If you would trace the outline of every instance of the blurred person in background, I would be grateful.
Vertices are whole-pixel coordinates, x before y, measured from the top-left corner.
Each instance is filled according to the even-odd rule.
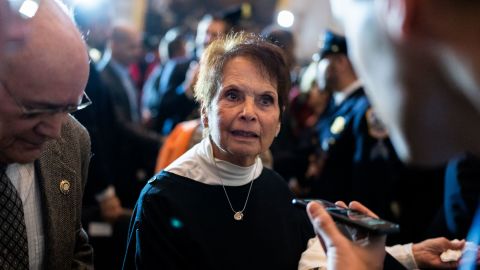
[[[162,137],[158,134],[149,130],[142,125],[140,111],[140,96],[128,72],[128,66],[138,60],[141,44],[141,34],[131,26],[122,24],[114,26],[108,48],[111,53],[104,58],[98,66],[102,81],[107,90],[113,106],[113,122],[115,134],[109,138],[114,149],[115,154],[111,173],[114,180],[116,192],[124,207],[132,209],[145,182],[153,174],[154,160],[162,142]]]
[[[401,165],[388,138],[388,133],[372,107],[347,55],[347,44],[344,37],[328,30],[324,34],[324,43],[319,53],[320,57],[317,73],[317,82],[320,88],[332,93],[332,102],[328,111],[318,122],[315,128],[318,143],[316,160],[312,165],[317,167],[317,174],[313,176],[310,183],[311,189],[308,196],[314,198],[319,198],[331,201],[343,200],[350,201],[354,199],[361,201],[389,220],[396,220],[390,208],[394,200],[394,193],[397,177],[400,172]]]
[[[312,61],[301,72],[299,87],[299,94],[292,105],[292,110],[295,114],[295,118],[298,125],[298,136],[303,145],[301,146],[306,150],[306,154],[309,164],[315,162],[316,158],[316,150],[318,144],[318,140],[316,135],[315,126],[320,120],[324,118],[327,113],[332,101],[332,93],[319,87],[316,79],[319,56],[316,52],[312,57]],[[310,189],[310,185],[309,181],[313,177],[318,174],[316,166],[308,166],[302,178],[294,179],[290,179],[289,184],[290,188],[294,191],[297,196],[303,198],[308,197]]]
[[[129,71],[132,78],[135,84],[138,89],[143,89],[144,85],[154,68],[160,63],[160,59],[158,51],[158,48],[160,40],[160,36],[149,36],[145,33],[143,33],[142,42],[142,51],[140,59],[134,64],[130,66]],[[142,93],[143,96],[143,90]]]
[[[178,70],[186,70],[190,64],[190,57],[187,53],[187,33],[182,28],[173,28],[166,32],[158,47],[161,63],[156,66],[144,85],[142,99],[142,116],[148,127],[162,134],[168,134],[172,128],[173,123],[183,119],[187,116],[180,114],[182,106],[191,106],[189,102],[176,104],[177,113],[173,115],[169,115],[162,107],[162,100],[165,95],[170,95],[169,91],[174,91],[185,79],[185,73]],[[177,118],[177,120],[171,119],[172,117]]]
[[[75,117],[89,132],[92,144],[92,156],[89,169],[88,179],[83,199],[82,222],[87,230],[91,244],[95,250],[94,264],[96,269],[119,268],[121,263],[118,258],[124,251],[118,247],[124,245],[126,230],[122,228],[122,219],[129,220],[131,210],[122,207],[122,203],[116,193],[115,186],[115,174],[111,172],[115,169],[116,151],[113,139],[116,135],[112,98],[104,85],[96,68],[96,61],[91,57],[98,57],[95,53],[100,43],[106,43],[110,36],[111,26],[109,10],[106,1],[99,1],[95,6],[78,3],[74,6],[73,12],[75,20],[89,47],[90,63],[90,72],[85,91],[92,101],[92,105],[81,111],[73,113]],[[97,228],[104,228],[102,231]]]

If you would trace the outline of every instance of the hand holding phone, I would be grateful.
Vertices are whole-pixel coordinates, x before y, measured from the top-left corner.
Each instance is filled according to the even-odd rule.
[[[398,233],[400,229],[399,225],[379,218],[372,217],[355,210],[349,208],[345,208],[338,206],[331,202],[323,200],[317,199],[293,199],[292,202],[294,204],[305,209],[307,205],[310,201],[317,201],[322,204],[327,211],[331,215],[335,222],[352,227],[359,229],[359,230],[374,234],[385,234]]]

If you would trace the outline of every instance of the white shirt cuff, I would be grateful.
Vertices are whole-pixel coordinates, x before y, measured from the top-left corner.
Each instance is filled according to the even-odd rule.
[[[390,247],[386,247],[386,251],[398,261],[407,269],[413,269],[411,270],[419,269],[415,261],[415,259],[413,255],[412,247],[413,243],[408,243],[410,244],[401,245],[397,245]]]
[[[311,269],[320,270],[327,270],[327,260],[325,252],[322,247],[317,236],[313,238],[309,239],[306,250],[302,254],[298,266],[298,270],[313,270]]]

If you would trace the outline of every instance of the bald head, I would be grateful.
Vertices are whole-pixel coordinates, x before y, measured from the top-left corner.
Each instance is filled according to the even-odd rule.
[[[141,35],[136,29],[131,26],[127,25],[115,25],[112,30],[112,33],[110,43],[110,47],[112,54],[112,58],[119,63],[125,66],[135,63],[139,59],[141,52]]]
[[[38,12],[31,22],[31,34],[24,48],[6,58],[6,69],[4,75],[0,76],[1,80],[6,84],[14,91],[34,91],[39,94],[45,88],[57,88],[71,93],[71,95],[66,95],[65,98],[69,99],[82,93],[87,81],[89,68],[87,50],[83,39],[63,7],[53,0],[43,0]],[[68,100],[63,100],[60,102],[68,102]]]

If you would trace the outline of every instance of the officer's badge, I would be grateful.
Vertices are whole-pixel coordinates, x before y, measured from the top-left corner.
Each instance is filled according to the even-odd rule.
[[[379,119],[377,115],[372,108],[369,108],[366,113],[366,117],[368,128],[369,135],[377,139],[384,139],[388,137],[388,132],[383,122]]]
[[[332,124],[330,128],[330,132],[335,135],[340,133],[344,130],[346,121],[345,122],[345,118],[341,116],[337,116],[339,117],[336,117]]]

